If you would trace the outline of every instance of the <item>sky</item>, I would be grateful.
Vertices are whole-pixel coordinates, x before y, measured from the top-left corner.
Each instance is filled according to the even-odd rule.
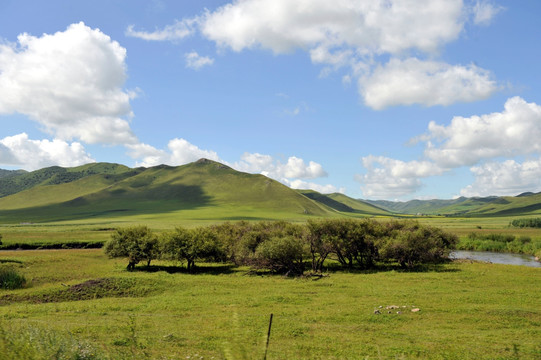
[[[93,162],[113,162],[129,166],[182,165],[204,158],[220,161],[240,171],[263,174],[294,188],[311,189],[324,193],[341,192],[353,198],[399,200],[508,195],[541,191],[541,47],[539,43],[541,2],[537,0],[175,0],[48,0],[0,0],[0,168],[34,170],[53,165],[71,167]]]

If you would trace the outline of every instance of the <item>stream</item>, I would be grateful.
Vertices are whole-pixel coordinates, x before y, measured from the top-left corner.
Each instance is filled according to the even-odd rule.
[[[517,265],[541,268],[541,262],[535,260],[533,256],[521,254],[491,252],[469,251],[458,250],[456,251],[452,251],[450,255],[450,259],[467,259],[486,262],[501,264],[512,265]]]

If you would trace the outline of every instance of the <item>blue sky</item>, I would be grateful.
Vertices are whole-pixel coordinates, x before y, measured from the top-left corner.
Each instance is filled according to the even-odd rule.
[[[310,188],[326,193],[339,191],[356,198],[399,200],[517,194],[527,191],[541,192],[541,48],[539,44],[541,1],[455,0],[315,0],[79,1],[54,1],[0,0],[0,168],[32,170],[52,165],[75,166],[94,161],[123,163],[129,166],[182,165],[203,157],[221,161],[241,171],[264,174],[294,188]]]

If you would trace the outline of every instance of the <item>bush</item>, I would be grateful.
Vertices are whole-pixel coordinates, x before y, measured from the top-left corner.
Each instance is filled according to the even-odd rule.
[[[144,226],[134,226],[136,227],[119,228],[112,235],[110,240],[105,244],[104,251],[110,258],[121,257],[127,257],[129,262],[127,268],[131,272],[139,262],[145,260],[146,260],[149,267],[151,261],[159,256],[158,242],[157,238],[148,227]]]
[[[510,226],[523,228],[524,227],[541,228],[541,218],[523,218],[521,219],[517,219],[513,220],[510,222]]]
[[[411,268],[420,263],[438,263],[448,258],[449,250],[453,248],[457,241],[457,237],[453,234],[447,233],[438,228],[420,225],[418,222],[408,221],[398,223],[394,222],[388,223],[388,235],[378,241],[378,247],[380,259],[387,262],[391,262],[396,261],[403,267]]]
[[[162,257],[183,262],[186,261],[188,270],[192,270],[195,265],[195,260],[214,261],[219,261],[223,260],[224,256],[223,248],[219,242],[215,231],[210,228],[199,227],[194,229],[186,229],[178,226],[174,231],[164,234],[162,242]]]
[[[6,268],[0,268],[0,289],[10,290],[22,288],[26,285],[26,278],[22,275],[18,273],[15,269],[10,267]]]
[[[304,244],[302,240],[293,236],[285,236],[283,237],[274,237],[261,243],[257,248],[255,256],[255,265],[260,268],[266,268],[274,272],[280,273],[284,273],[288,275],[301,275],[304,270],[303,256],[304,254]]]

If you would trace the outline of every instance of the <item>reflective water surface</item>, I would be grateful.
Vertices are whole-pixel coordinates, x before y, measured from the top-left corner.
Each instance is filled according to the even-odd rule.
[[[467,251],[458,250],[451,252],[450,257],[453,259],[467,259],[501,264],[514,265],[518,265],[541,268],[541,262],[534,260],[536,259],[532,256],[520,254],[503,253],[489,252]]]

